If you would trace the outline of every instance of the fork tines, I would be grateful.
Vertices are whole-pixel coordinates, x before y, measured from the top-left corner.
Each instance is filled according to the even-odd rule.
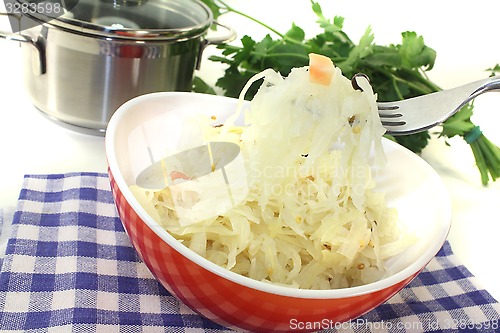
[[[399,118],[403,116],[403,114],[399,112],[390,112],[386,113],[382,111],[394,111],[399,109],[399,105],[387,105],[379,104],[378,107],[379,112],[379,116],[384,127],[385,126],[401,126],[406,124],[406,121],[401,120],[397,120],[397,118]]]

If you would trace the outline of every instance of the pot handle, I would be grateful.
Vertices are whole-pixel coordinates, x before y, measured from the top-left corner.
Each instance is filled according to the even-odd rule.
[[[201,57],[204,50],[207,46],[212,45],[216,45],[230,42],[234,40],[237,36],[236,31],[233,29],[214,20],[213,24],[226,30],[227,30],[227,34],[220,36],[207,37],[202,41],[196,65],[196,69],[200,69],[201,61]]]
[[[0,31],[0,38],[17,42],[31,44],[35,48],[37,52],[37,56],[33,54],[33,70],[35,75],[40,75],[46,73],[46,63],[45,59],[44,50],[41,45],[31,38],[31,37],[17,33],[6,32]],[[19,21],[21,17],[13,13],[0,12],[0,16],[2,15],[16,17]]]

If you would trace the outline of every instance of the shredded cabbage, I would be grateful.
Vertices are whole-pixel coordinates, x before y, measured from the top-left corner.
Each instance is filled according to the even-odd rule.
[[[242,91],[241,102],[249,86],[257,80],[264,79],[263,83],[247,109],[241,103],[238,111],[220,126],[213,126],[213,120],[208,117],[202,123],[205,140],[215,142],[233,142],[238,144],[244,157],[249,191],[245,200],[223,214],[187,225],[179,223],[168,189],[154,192],[134,187],[134,193],[150,214],[172,235],[193,251],[213,262],[232,271],[254,279],[297,288],[312,289],[342,288],[365,284],[381,279],[387,274],[384,264],[387,259],[404,251],[414,239],[399,226],[396,208],[388,208],[383,193],[375,192],[369,161],[370,153],[374,154],[376,165],[386,163],[381,141],[384,133],[377,111],[375,96],[367,80],[357,81],[362,90],[353,89],[351,82],[336,67],[330,85],[311,83],[307,67],[294,68],[286,79],[273,70],[267,70],[255,76]],[[238,125],[236,121],[240,113],[244,113],[244,123]]]

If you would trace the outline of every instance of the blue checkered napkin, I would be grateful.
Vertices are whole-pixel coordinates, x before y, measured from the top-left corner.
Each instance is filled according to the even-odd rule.
[[[12,234],[9,240],[3,266],[0,273],[0,330],[14,332],[212,332],[228,331],[196,314],[178,301],[159,285],[133,250],[119,220],[113,203],[107,176],[103,174],[87,173],[75,173],[63,175],[26,176],[24,186],[21,192],[17,211],[14,216]]]
[[[474,276],[460,263],[454,255],[449,243],[445,241],[444,245],[436,256],[418,276],[406,287],[388,301],[357,320],[343,327],[342,332],[452,332],[500,332],[500,305],[488,292],[481,288]]]
[[[21,193],[0,275],[0,331],[17,332],[222,332],[231,332],[198,315],[179,302],[159,285],[135,253],[117,217],[110,190],[107,175],[92,173],[74,173],[61,175],[27,175]],[[499,321],[500,306],[477,282],[467,269],[458,263],[447,242],[438,255],[412,283],[383,305],[354,321],[336,325],[325,321],[317,323],[298,323],[333,332],[500,332]]]

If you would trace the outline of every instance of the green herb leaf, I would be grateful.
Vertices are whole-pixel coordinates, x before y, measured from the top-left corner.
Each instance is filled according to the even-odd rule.
[[[292,26],[292,28],[284,35],[299,42],[302,42],[305,38],[305,32],[299,27],[293,23]]]
[[[402,32],[403,41],[399,49],[402,61],[401,65],[405,68],[411,69],[416,68],[423,67],[427,70],[431,70],[433,68],[436,56],[436,52],[430,48],[425,45],[424,40],[422,36],[417,36],[416,32],[407,32]]]
[[[350,51],[347,59],[337,64],[338,67],[341,68],[344,73],[352,73],[353,68],[357,67],[358,62],[362,59],[372,54],[373,50],[372,44],[374,40],[374,36],[372,33],[371,28],[367,28],[360,40],[358,45],[354,46]]]
[[[498,75],[500,72],[500,65],[498,64],[497,63],[494,67],[486,69],[486,70],[491,72],[490,74],[490,78],[491,77]]]
[[[475,126],[470,120],[473,113],[473,108],[472,104],[467,104],[458,112],[447,120],[442,126],[442,130],[441,135],[445,136],[450,138],[457,135],[463,136],[474,128]]]
[[[199,77],[195,77],[193,81],[193,91],[199,93],[212,94],[216,94],[214,89]]]

